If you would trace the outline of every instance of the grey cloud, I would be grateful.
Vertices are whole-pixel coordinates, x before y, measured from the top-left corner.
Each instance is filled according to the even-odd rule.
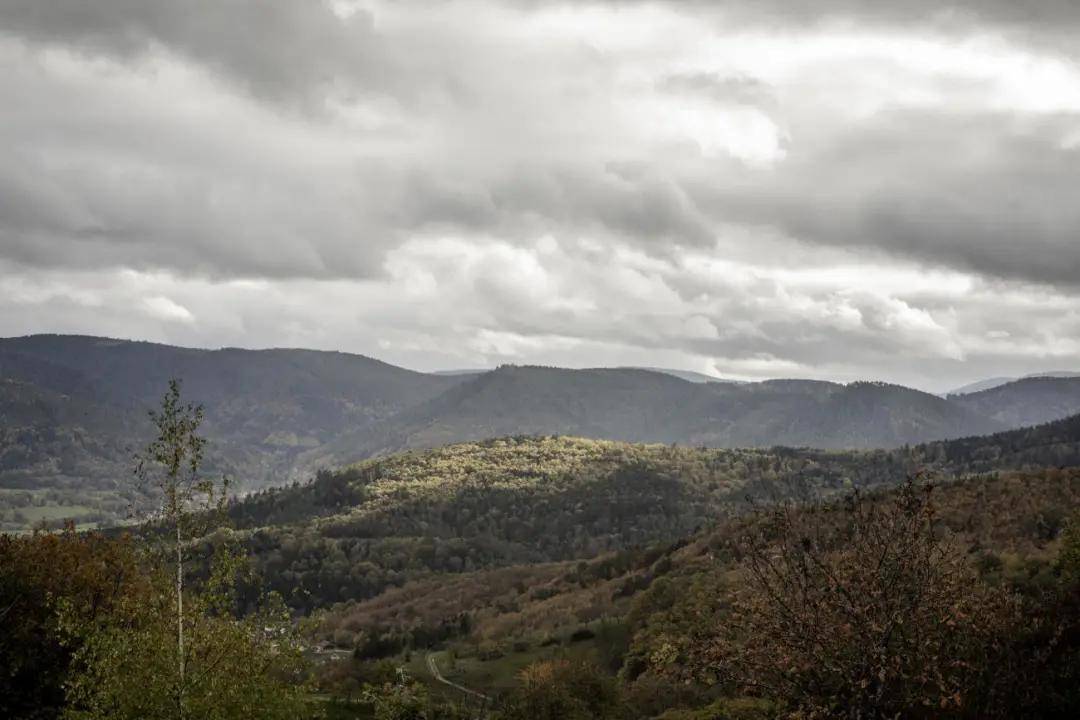
[[[381,35],[371,14],[362,9],[344,19],[335,14],[325,0],[270,2],[259,0],[47,0],[0,0],[0,32],[37,42],[54,43],[124,58],[138,57],[160,46],[209,66],[259,92],[279,97],[299,94],[312,100],[331,83],[343,83],[356,92],[375,91],[407,96],[420,90],[401,79],[415,60],[397,52],[391,40]],[[1072,0],[1043,0],[1037,3],[1008,0],[911,0],[902,3],[890,0],[763,0],[751,3],[740,0],[670,0],[665,4],[723,22],[752,22],[804,28],[805,24],[837,17],[882,24],[940,24],[964,29],[981,24],[1060,35],[1080,25],[1080,5]],[[438,74],[438,65],[424,66],[424,72],[440,76],[426,80],[455,95],[453,73]],[[533,8],[560,3],[525,0],[518,5]],[[635,0],[600,0],[601,4],[641,4]],[[420,81],[414,71],[409,82]]]
[[[393,224],[402,230],[423,231],[445,229],[486,234],[511,239],[530,240],[544,233],[591,234],[631,238],[655,247],[669,241],[699,245],[711,245],[714,235],[709,218],[699,213],[678,182],[658,172],[628,172],[588,163],[556,165],[540,164],[517,164],[489,176],[469,177],[444,168],[409,169],[400,180],[383,183],[383,190],[374,190],[391,210]],[[389,185],[397,188],[387,193]]]
[[[334,188],[290,181],[260,188],[259,179],[222,165],[194,170],[164,164],[153,169],[150,177],[114,173],[107,158],[96,164],[73,168],[58,178],[39,156],[0,150],[0,252],[5,258],[40,267],[129,267],[153,270],[165,269],[213,277],[264,277],[367,276],[376,272],[389,232],[367,221],[361,208],[339,201]],[[365,236],[361,228],[369,228],[374,236]]]
[[[697,72],[667,75],[657,83],[660,90],[675,93],[699,94],[719,103],[729,103],[770,107],[776,102],[772,87],[760,79],[747,76],[726,76],[716,73]]]
[[[664,167],[567,167],[521,166],[472,186],[468,180],[435,186],[430,178],[412,186],[408,215],[397,220],[420,228],[432,224],[489,232],[510,238],[560,230],[568,234],[602,232],[633,240],[661,254],[669,242],[708,248],[727,223],[775,228],[796,239],[820,245],[869,250],[998,277],[1065,285],[1080,284],[1080,147],[1064,148],[1061,139],[1080,124],[1080,116],[1063,116],[1032,120],[1005,114],[892,111],[829,136],[791,142],[787,158],[771,170],[752,170],[732,164],[684,173]]]
[[[124,59],[136,58],[161,47],[213,68],[258,93],[283,98],[299,95],[310,99],[336,81],[347,81],[358,89],[386,90],[386,53],[372,25],[370,16],[361,11],[344,20],[334,14],[327,3],[316,0],[273,2],[258,0],[57,0],[0,0],[0,32],[37,42],[59,44],[89,53],[100,53]]]
[[[991,112],[985,88],[956,88],[968,79],[942,77],[938,112],[881,107],[854,120],[814,94],[846,79],[773,88],[749,75],[675,71],[667,55],[651,67],[639,54],[581,48],[588,40],[542,37],[527,49],[473,38],[464,24],[431,39],[427,25],[390,38],[363,12],[344,22],[318,1],[0,0],[0,42],[30,48],[4,57],[30,66],[41,59],[35,48],[59,45],[126,63],[124,71],[35,73],[21,66],[0,71],[0,95],[16,101],[0,118],[0,324],[6,334],[53,329],[173,339],[193,344],[309,345],[357,350],[425,368],[467,356],[463,346],[487,330],[533,339],[527,361],[582,365],[611,362],[622,352],[679,353],[700,363],[773,359],[835,378],[875,375],[904,381],[958,384],[977,374],[1014,374],[1070,364],[1040,349],[1077,334],[1079,320],[1060,309],[1080,293],[1080,148],[1065,149],[1061,138],[1080,129],[1080,116]],[[795,34],[816,20],[847,17],[869,25],[925,24],[1076,37],[1080,4],[979,2],[720,2],[668,4],[737,33],[747,23]],[[698,151],[693,117],[684,143],[667,139],[663,108],[637,125],[635,97],[618,92],[654,94],[675,111],[684,97],[709,98],[720,113],[737,105],[758,108],[791,136],[784,158],[763,170]],[[945,266],[997,278],[1031,306],[997,305],[984,287],[977,298],[844,294],[842,275],[831,287],[800,289],[780,275],[753,279],[757,268],[831,267],[859,261],[888,266]],[[220,115],[187,117],[158,92],[108,95],[111,74],[146,82],[158,49],[215,75],[193,103],[225,108]],[[311,108],[336,92],[391,95],[374,129],[328,114],[281,112],[295,102]],[[507,257],[485,258],[467,278],[452,252],[409,265],[400,254],[443,232],[478,254],[494,239]],[[687,253],[734,261],[741,283],[690,272],[678,262]],[[558,240],[557,257],[532,289],[534,266],[513,264],[546,233]],[[178,323],[138,309],[139,302],[160,296],[191,310],[198,322]],[[163,271],[113,295],[102,278],[126,277],[118,268]],[[265,278],[265,290],[236,290],[220,280]],[[640,257],[657,270],[618,265],[615,249]],[[859,317],[840,322],[817,307],[831,302]],[[974,341],[1005,331],[1020,350]],[[903,310],[916,317],[909,329],[894,326]],[[46,276],[41,288],[5,282]],[[398,355],[379,352],[383,337],[395,341]],[[569,349],[545,345],[548,337],[570,338]],[[919,328],[921,311],[946,320]],[[619,86],[624,58],[635,81]],[[757,237],[792,237],[762,246]],[[881,77],[909,77],[886,67]],[[575,303],[544,303],[552,295]]]
[[[592,167],[556,169],[542,167],[527,169],[521,176],[507,178],[495,193],[505,210],[523,218],[539,213],[563,228],[578,228],[587,232],[600,230],[654,244],[667,240],[702,244],[710,242],[713,236],[708,220],[699,213],[677,182],[656,173],[630,176],[607,168]]]
[[[718,5],[742,9],[738,12],[761,13],[779,19],[809,20],[831,17],[855,18],[886,23],[905,22],[924,23],[930,21],[959,24],[976,21],[1014,27],[1060,28],[1061,24],[1080,25],[1080,8],[1071,0],[1041,0],[1034,2],[1011,0],[911,0],[902,3],[891,0],[804,0],[793,2],[770,0],[753,4],[753,10],[747,4],[729,0],[722,0]]]
[[[834,19],[854,19],[869,23],[968,26],[976,23],[991,24],[1007,28],[1027,28],[1057,33],[1065,25],[1080,25],[1080,7],[1072,0],[908,0],[901,2],[894,0],[761,0],[751,3],[740,0],[668,0],[664,4],[699,14],[712,12],[730,19],[764,22],[775,25],[798,24]],[[627,5],[656,4],[651,0],[570,0],[569,4],[580,5],[600,4]],[[532,7],[559,4],[556,0],[520,0],[521,6]]]
[[[735,221],[780,227],[792,236],[828,245],[877,248],[894,254],[1007,278],[1074,285],[1080,282],[1080,150],[1062,148],[1063,131],[1080,126],[1080,116],[1024,121],[1011,116],[908,112],[891,114],[820,145],[795,142],[780,172],[745,175],[741,182],[722,187],[698,185],[692,195],[716,215]]]
[[[859,125],[818,137],[800,127],[796,116],[787,158],[769,171],[748,170],[733,161],[685,162],[670,156],[605,156],[587,146],[574,158],[557,146],[557,160],[517,159],[516,136],[493,138],[485,148],[485,116],[476,118],[461,139],[445,139],[447,156],[355,158],[352,171],[303,178],[304,166],[229,167],[237,160],[200,149],[197,137],[153,126],[116,129],[113,136],[91,125],[93,114],[70,121],[43,105],[40,124],[56,128],[39,140],[39,129],[13,128],[8,140],[0,170],[0,241],[7,256],[25,262],[173,267],[197,273],[315,277],[358,276],[376,273],[383,253],[410,233],[442,229],[520,239],[550,232],[600,233],[629,238],[660,252],[671,242],[707,247],[725,222],[777,227],[797,238],[837,246],[867,247],[1000,276],[1072,284],[1080,277],[1080,204],[1075,201],[1080,151],[1060,149],[1061,129],[1078,118],[1058,117],[1018,133],[1015,119],[1006,115],[883,112]],[[0,28],[38,42],[60,42],[123,56],[138,55],[159,44],[215,67],[264,93],[317,93],[338,76],[364,83],[409,86],[390,70],[399,54],[384,42],[363,12],[342,21],[322,2],[260,2],[256,0],[200,0],[188,3],[142,0],[58,1],[0,0]],[[774,91],[756,78],[708,73],[668,74],[657,79],[662,93],[697,93],[724,103],[769,105]],[[817,3],[753,3],[753,12],[861,14],[885,18],[910,10],[910,4],[828,1]],[[132,154],[163,176],[159,186],[129,188],[117,181],[110,155]],[[64,154],[94,141],[99,157],[79,170],[58,175],[42,153]],[[1039,21],[1046,15],[1067,24],[1080,6],[1061,2],[1023,16]],[[1005,3],[960,3],[955,6],[1002,18],[1020,17]],[[487,165],[472,162],[471,149],[496,155]],[[477,49],[466,64],[483,72]],[[434,119],[447,125],[461,120],[452,113]]]

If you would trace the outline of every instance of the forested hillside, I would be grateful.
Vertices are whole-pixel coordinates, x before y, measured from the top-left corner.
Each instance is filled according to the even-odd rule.
[[[1014,427],[1032,425],[1074,414],[1080,399],[1080,383],[1076,377],[1032,377],[1001,385],[993,388],[956,397],[951,400],[981,416],[991,418],[1007,426]]]
[[[918,472],[950,476],[1025,468],[1080,465],[1080,416],[1030,429],[884,451],[832,451],[785,449],[701,449],[556,437],[519,437],[464,444],[370,460],[336,473],[322,472],[312,483],[250,496],[230,507],[231,522],[249,544],[267,580],[298,608],[309,609],[344,600],[368,597],[429,573],[454,573],[519,564],[590,558],[598,554],[676,540],[721,520],[745,512],[748,502],[766,504],[780,498],[814,501],[854,489],[888,487]]]
[[[670,620],[692,616],[684,606],[704,602],[705,575],[724,571],[723,562],[717,568],[715,552],[741,525],[737,516],[673,541],[608,553],[584,561],[544,564],[414,580],[373,599],[348,602],[326,615],[322,630],[327,638],[346,625],[352,632],[393,631],[404,633],[414,626],[430,625],[464,612],[470,614],[475,641],[510,644],[515,640],[565,634],[606,616],[622,616],[638,604],[637,614],[662,612]],[[998,558],[984,563],[988,569],[1024,581],[1041,582],[1037,574],[1049,570],[1045,565],[1026,565],[1022,559],[1049,555],[1072,509],[1080,506],[1080,471],[1072,468],[1016,471],[962,477],[938,476],[937,501],[943,525],[963,534],[974,552]],[[660,639],[659,617],[651,617],[651,642]],[[654,648],[639,647],[639,654],[646,657]],[[694,628],[685,625],[678,632],[690,633]],[[662,576],[662,585],[647,591]]]
[[[694,669],[715,647],[748,572],[731,550],[759,518],[737,518],[673,543],[612,553],[577,563],[543,564],[420,579],[371,599],[343,604],[322,615],[318,635],[324,642],[357,648],[351,669],[337,672],[364,674],[380,657],[407,658],[409,648],[442,647],[455,659],[455,679],[490,692],[508,692],[516,683],[506,670],[538,661],[581,658],[616,676],[626,699],[640,716],[655,717],[683,706],[687,715],[664,715],[671,718],[773,717],[769,705],[748,701],[726,705],[722,698],[738,689],[718,682],[713,674],[696,675]],[[1074,468],[1002,472],[956,479],[941,478],[932,492],[934,520],[938,535],[972,564],[972,582],[1015,592],[1021,608],[1040,608],[1042,622],[1069,609],[1046,607],[1060,591],[1062,533],[1080,505],[1080,471]],[[793,522],[808,521],[814,529],[847,522],[849,503],[816,505],[795,512]],[[1042,676],[1031,681],[1054,684],[1055,662],[1070,663],[1078,650],[1074,636],[1059,643],[1055,660],[1042,662]],[[1036,623],[1028,630],[1030,637],[989,637],[992,642],[1045,642]],[[896,501],[893,491],[870,496],[868,503],[887,506]],[[820,615],[821,632],[843,633],[824,615]],[[724,707],[741,708],[745,715],[724,715]],[[1039,698],[1052,707],[1058,698]]]

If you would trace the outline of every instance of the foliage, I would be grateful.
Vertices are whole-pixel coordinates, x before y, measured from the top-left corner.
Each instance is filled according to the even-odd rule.
[[[216,502],[219,510],[227,496],[227,483],[223,478],[220,490],[212,480],[204,479],[200,473],[206,439],[198,434],[204,415],[203,407],[181,402],[179,381],[174,379],[169,381],[169,390],[162,399],[160,410],[149,413],[158,434],[136,458],[135,474],[141,483],[151,485],[160,504],[153,516],[164,526],[169,546],[162,559],[173,564],[172,572],[175,578],[175,588],[172,597],[176,609],[175,618],[177,649],[174,657],[177,680],[169,685],[177,717],[184,718],[187,702],[185,696],[188,691],[187,669],[189,654],[185,648],[188,620],[184,611],[185,543],[194,530],[193,525],[208,517]],[[160,666],[156,672],[166,672]]]
[[[757,698],[724,698],[700,708],[669,710],[660,715],[658,720],[771,720],[775,717],[777,710],[775,703]]]
[[[67,684],[69,704],[65,717],[75,720],[127,720],[180,718],[184,717],[221,720],[256,717],[282,720],[306,717],[312,713],[304,689],[304,663],[287,612],[271,606],[240,621],[211,612],[218,600],[191,603],[186,612],[188,671],[184,680],[183,707],[177,708],[177,651],[172,604],[164,587],[164,601],[143,606],[122,624],[112,624],[91,635],[75,656],[76,670]]]
[[[96,534],[76,534],[71,525],[59,533],[40,532],[23,536],[0,535],[0,653],[0,718],[52,718],[58,715],[64,703],[64,683],[70,668],[72,653],[78,653],[86,637],[113,614],[126,612],[128,605],[148,600],[151,586],[128,537],[113,539]]]
[[[1075,513],[1067,524],[1062,536],[1062,546],[1059,557],[1059,568],[1063,581],[1067,586],[1080,587],[1080,513]]]
[[[519,688],[508,695],[496,716],[498,720],[605,720],[623,717],[625,711],[619,691],[614,679],[595,666],[584,662],[558,659],[535,663],[522,671]]]
[[[686,535],[725,511],[751,475],[771,477],[775,458],[763,451],[715,451],[625,444],[569,438],[507,438],[370,461],[338,473],[320,475],[311,485],[250,497],[229,507],[230,516],[239,527],[249,527],[249,545],[268,581],[298,608],[306,610],[343,600],[368,598],[430,572],[466,572],[485,568],[586,557]]]
[[[982,584],[956,545],[943,539],[938,531],[931,486],[908,481],[889,497],[880,500],[851,496],[841,509],[798,510],[784,504],[770,510],[738,536],[733,549],[741,563],[745,586],[732,594],[731,610],[717,619],[716,638],[697,650],[706,672],[737,689],[770,697],[809,717],[990,717],[1000,714],[1011,678],[1005,670],[1009,639],[1021,626],[1023,617],[1018,599],[1003,589]]]
[[[433,699],[424,686],[408,678],[403,671],[399,671],[398,680],[378,686],[368,686],[363,693],[364,701],[372,707],[375,720],[463,720],[470,716],[452,703]]]

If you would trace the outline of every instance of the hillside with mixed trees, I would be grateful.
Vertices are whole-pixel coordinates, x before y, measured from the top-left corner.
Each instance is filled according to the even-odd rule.
[[[759,451],[701,451],[605,443],[585,456],[597,471],[624,452],[634,467],[677,467],[688,497],[713,498],[715,514],[697,531],[654,535],[656,542],[620,544],[592,556],[592,549],[504,566],[415,568],[410,580],[365,599],[362,593],[319,614],[314,640],[350,653],[320,669],[321,684],[345,695],[400,665],[422,677],[423,659],[433,652],[452,680],[496,697],[495,706],[540,709],[534,691],[569,714],[540,717],[705,719],[848,716],[874,708],[915,717],[1065,717],[1075,706],[1080,643],[1080,416],[1034,428],[881,452]],[[498,485],[492,464],[520,442],[523,457],[555,459],[564,443],[579,449],[597,444],[571,439],[502,441],[492,453],[470,445],[395,458],[382,477],[401,484],[399,498],[427,496],[430,508],[447,506],[428,492],[412,490],[402,463],[423,461],[452,487]],[[537,531],[558,538],[557,515],[544,524],[543,507],[517,478],[522,506],[539,505]],[[670,505],[642,491],[641,517],[660,517]],[[505,506],[492,501],[484,532],[497,538]],[[295,516],[339,518],[331,502],[310,505]],[[436,706],[464,698],[435,684],[431,692]],[[610,524],[578,516],[572,526],[580,532]],[[600,706],[579,709],[597,688],[607,688]],[[424,517],[423,511],[408,502],[408,518]],[[550,539],[533,547],[560,552]],[[632,494],[636,486],[626,477],[619,484]]]
[[[215,439],[206,459],[207,472],[228,475],[237,491],[247,492],[310,478],[316,471],[405,450],[516,435],[567,435],[587,438],[713,448],[813,447],[839,449],[893,448],[936,440],[977,435],[1053,420],[1080,411],[1080,378],[1028,378],[983,392],[945,398],[894,385],[866,382],[845,384],[790,379],[753,383],[693,383],[667,373],[636,369],[575,370],[507,366],[489,372],[455,375],[417,373],[354,354],[297,350],[199,350],[100,338],[44,335],[0,340],[0,528],[17,529],[74,518],[83,526],[121,522],[132,504],[145,499],[126,483],[132,451],[148,437],[147,412],[170,377],[183,378],[185,395],[206,406],[206,432]]]
[[[354,650],[352,657],[323,670],[323,682],[339,687],[432,648],[452,662],[454,680],[502,697],[515,697],[527,676],[514,674],[519,667],[565,663],[608,679],[615,690],[609,717],[662,717],[668,720],[797,717],[799,708],[813,708],[824,717],[848,717],[845,709],[890,708],[902,717],[1067,717],[1077,701],[1075,679],[1080,666],[1080,609],[1075,602],[1080,580],[1080,471],[1072,468],[1004,472],[945,481],[928,491],[920,482],[857,499],[770,510],[736,518],[672,543],[602,555],[587,561],[532,565],[416,580],[372,599],[341,604],[322,615],[316,638]],[[883,655],[865,657],[877,632],[893,632],[880,646]],[[875,694],[863,693],[874,678],[889,681]],[[554,693],[574,687],[566,677],[547,690]],[[922,546],[902,546],[913,530]],[[764,570],[765,558],[787,564]]]
[[[255,494],[229,506],[231,525],[247,544],[269,583],[297,608],[306,610],[344,600],[375,596],[386,589],[432,573],[456,573],[521,564],[575,560],[678,539],[778,497],[810,502],[855,490],[893,486],[914,473],[933,473],[948,477],[1007,470],[1080,465],[1080,415],[1034,428],[884,451],[828,451],[779,448],[731,450],[632,444],[563,437],[517,437],[461,444],[370,460],[338,472],[322,472],[310,483]]]

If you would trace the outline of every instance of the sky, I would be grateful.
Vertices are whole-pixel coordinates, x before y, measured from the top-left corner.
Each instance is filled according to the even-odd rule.
[[[568,366],[665,366],[744,380],[784,377],[887,380],[938,392],[983,377],[1080,369],[1080,4],[1072,0],[738,0],[631,2],[298,0],[0,0],[0,336],[62,331],[202,347],[305,347],[362,353],[421,371],[530,363]]]

